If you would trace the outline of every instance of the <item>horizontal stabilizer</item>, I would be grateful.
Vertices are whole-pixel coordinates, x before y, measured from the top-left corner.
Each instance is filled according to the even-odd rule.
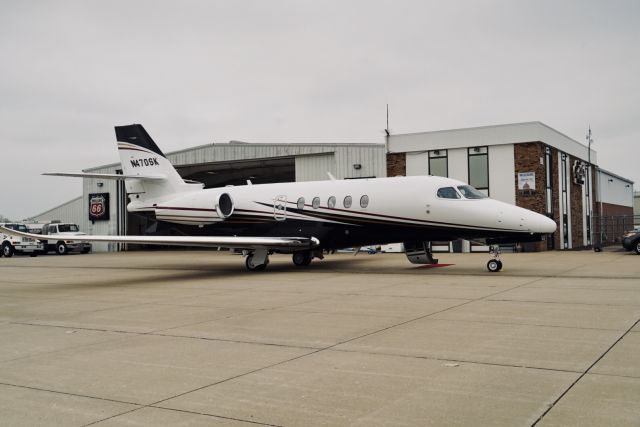
[[[110,180],[115,180],[136,179],[156,181],[161,180],[165,180],[167,176],[161,175],[133,175],[111,174],[89,173],[44,173],[41,175],[54,176],[73,177],[90,178],[94,178]]]
[[[160,245],[190,246],[205,247],[216,247],[246,249],[262,248],[269,249],[286,249],[290,250],[311,249],[319,245],[319,240],[313,237],[248,237],[226,236],[137,236],[81,235],[77,236],[63,235],[43,235],[21,232],[0,226],[0,233],[40,240],[56,240],[88,242],[102,242],[125,243]]]

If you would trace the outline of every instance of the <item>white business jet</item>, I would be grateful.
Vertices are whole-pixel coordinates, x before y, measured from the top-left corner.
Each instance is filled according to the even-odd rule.
[[[315,257],[322,258],[324,252],[344,248],[399,242],[404,242],[410,262],[425,264],[436,263],[431,256],[428,241],[449,241],[461,238],[492,245],[542,240],[557,229],[552,219],[534,212],[489,198],[464,182],[442,177],[424,176],[259,184],[205,189],[203,184],[185,181],[140,124],[115,127],[123,174],[53,173],[48,175],[124,180],[129,199],[127,210],[132,213],[151,216],[160,222],[170,223],[184,235],[103,236],[99,235],[63,236],[64,241],[107,242],[232,248],[242,249],[246,256],[246,268],[251,271],[265,270],[271,253],[290,253],[296,266],[307,266]],[[488,271],[497,272],[503,267],[497,251],[491,250],[492,257],[487,264]],[[41,236],[2,228],[4,233],[39,239]]]

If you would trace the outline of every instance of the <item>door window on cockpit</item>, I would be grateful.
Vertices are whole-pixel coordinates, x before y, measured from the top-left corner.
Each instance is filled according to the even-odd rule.
[[[460,199],[461,197],[457,191],[452,187],[444,187],[439,189],[438,188],[437,195],[439,198],[452,199]]]

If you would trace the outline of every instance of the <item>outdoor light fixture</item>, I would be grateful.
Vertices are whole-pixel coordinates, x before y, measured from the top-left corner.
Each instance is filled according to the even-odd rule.
[[[101,186],[102,188],[104,184],[103,183],[103,182],[98,182],[97,185],[97,187],[101,188]]]
[[[363,167],[362,166],[361,164],[354,164],[353,167],[354,169],[359,170]]]

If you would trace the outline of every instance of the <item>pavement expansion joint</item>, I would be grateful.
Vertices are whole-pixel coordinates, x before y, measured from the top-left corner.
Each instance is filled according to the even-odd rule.
[[[532,425],[531,427],[536,426],[562,399],[569,391],[575,387],[578,382],[588,374],[590,370],[612,350],[634,327],[640,323],[640,318],[634,322],[634,324],[630,327],[619,337],[615,340],[613,344],[606,349],[586,370],[562,392],[547,409]]]

